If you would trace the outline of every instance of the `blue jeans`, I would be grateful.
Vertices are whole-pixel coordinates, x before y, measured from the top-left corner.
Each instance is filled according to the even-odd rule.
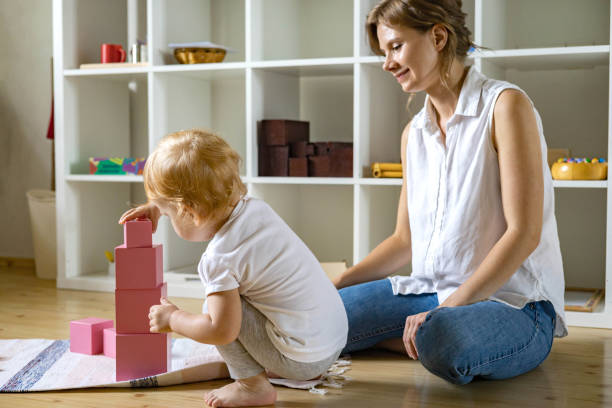
[[[416,335],[416,345],[421,363],[432,373],[452,383],[459,384],[469,383],[476,377],[487,379],[501,379],[510,378],[530,371],[543,362],[551,350],[556,316],[553,306],[549,301],[532,302],[520,310],[495,301],[484,301],[465,306],[434,309],[438,306],[437,294],[393,295],[391,284],[388,278],[345,288],[339,291],[347,312],[349,327],[347,344],[342,353],[353,352],[371,347],[386,339],[402,337],[407,316],[431,310]]]

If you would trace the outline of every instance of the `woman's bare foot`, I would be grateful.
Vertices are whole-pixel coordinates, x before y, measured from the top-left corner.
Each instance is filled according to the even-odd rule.
[[[207,393],[204,397],[205,402],[212,407],[230,407],[270,405],[274,403],[277,397],[275,388],[269,382],[265,372],[263,372],[255,376],[249,378],[238,380],[230,384]]]

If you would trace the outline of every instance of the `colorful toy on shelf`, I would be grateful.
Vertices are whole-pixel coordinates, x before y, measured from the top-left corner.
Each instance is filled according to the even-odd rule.
[[[560,180],[603,180],[607,179],[607,173],[608,165],[606,160],[602,158],[572,158],[566,157],[557,159],[557,162],[553,164],[551,171],[553,179]]]
[[[144,158],[119,158],[97,157],[91,157],[89,160],[89,173],[97,175],[124,175],[128,174],[135,175],[141,175],[143,171],[146,159]]]

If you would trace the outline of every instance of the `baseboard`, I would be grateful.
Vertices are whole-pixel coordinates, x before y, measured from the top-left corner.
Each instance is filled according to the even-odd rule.
[[[8,267],[31,268],[35,268],[35,262],[33,258],[22,258],[6,257],[0,256],[0,267]]]

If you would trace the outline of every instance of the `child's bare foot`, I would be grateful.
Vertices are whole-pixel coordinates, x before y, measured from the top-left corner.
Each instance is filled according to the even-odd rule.
[[[204,396],[205,402],[212,407],[230,407],[270,405],[274,403],[277,397],[275,388],[269,382],[265,372],[263,372],[255,376],[246,379],[238,380],[221,388],[211,391]]]

